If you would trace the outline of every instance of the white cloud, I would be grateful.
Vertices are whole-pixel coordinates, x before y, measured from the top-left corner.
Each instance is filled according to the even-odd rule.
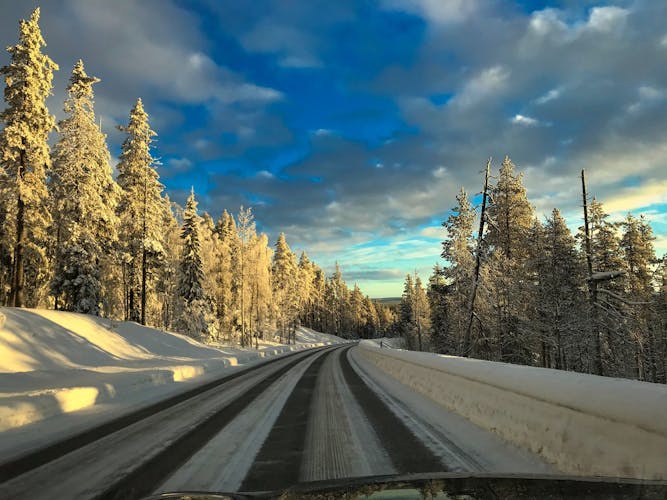
[[[318,43],[313,37],[293,27],[276,23],[272,21],[267,20],[259,23],[250,31],[243,35],[240,39],[241,44],[247,51],[279,55],[278,64],[283,67],[296,68],[310,68],[321,67],[322,63],[314,53]]]
[[[532,12],[529,24],[529,30],[536,35],[544,37],[554,34],[564,34],[568,29],[566,23],[561,20],[561,13],[558,9],[548,8],[543,10]]]
[[[605,6],[603,7],[595,7],[591,10],[586,27],[596,31],[607,32],[617,28],[624,23],[629,11],[620,7],[612,6]]]
[[[661,100],[667,96],[667,92],[663,89],[652,87],[647,85],[643,85],[638,88],[638,100],[627,107],[628,113],[635,113]]]
[[[445,230],[442,226],[438,225],[439,226],[430,226],[422,229],[419,234],[424,237],[433,238],[444,239],[445,235]]]
[[[192,166],[192,161],[187,158],[172,158],[168,160],[167,165],[168,167],[177,171],[184,171],[188,169]]]
[[[556,99],[559,98],[562,92],[561,89],[556,88],[550,90],[545,94],[536,99],[534,103],[541,105]]]
[[[510,71],[502,66],[496,65],[484,70],[466,82],[461,92],[454,96],[449,102],[460,107],[468,107],[476,104],[480,101],[502,91],[505,87],[510,75]]]
[[[436,24],[447,24],[460,22],[466,19],[474,13],[478,7],[478,0],[384,0],[382,3],[385,8],[389,10],[399,10],[418,15]]]
[[[447,175],[447,171],[446,167],[442,166],[437,167],[432,173],[435,178],[443,178]]]
[[[539,125],[539,121],[537,119],[526,116],[520,114],[516,114],[510,121],[514,124],[531,127]]]
[[[257,172],[255,176],[258,178],[263,179],[273,179],[276,177],[272,173],[266,170],[261,170]]]
[[[611,212],[625,212],[654,205],[667,203],[667,180],[652,179],[647,181],[638,187],[633,187],[623,188],[619,190],[613,195],[607,198],[603,201],[605,209]]]

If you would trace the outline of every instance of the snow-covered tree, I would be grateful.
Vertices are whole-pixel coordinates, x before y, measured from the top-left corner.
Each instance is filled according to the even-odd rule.
[[[128,135],[122,146],[122,152],[118,166],[118,183],[122,190],[118,211],[120,218],[120,226],[119,237],[122,248],[126,304],[126,318],[135,321],[146,322],[146,305],[150,275],[165,255],[162,243],[164,235],[161,226],[164,209],[164,201],[161,195],[163,188],[156,170],[157,163],[151,154],[151,144],[156,133],[151,130],[141,99],[138,99],[130,114],[129,125],[120,128]]]
[[[113,180],[106,138],[95,121],[93,94],[93,85],[100,80],[86,74],[83,63],[80,59],[73,69],[68,88],[68,96],[63,107],[67,117],[59,122],[60,138],[54,147],[52,172],[49,181],[53,219],[54,251],[54,274],[50,290],[56,299],[56,305],[66,310],[98,315],[102,304],[103,283],[112,267],[113,244],[117,238],[116,231],[117,219],[115,210],[120,190]],[[108,272],[102,276],[102,269]]]
[[[204,341],[215,335],[212,311],[210,302],[204,291],[204,273],[201,254],[199,228],[200,221],[197,212],[197,203],[195,199],[194,191],[192,191],[187,201],[183,217],[183,223],[181,235],[182,245],[182,251],[179,269],[178,295],[182,303],[179,320],[177,324],[180,331],[198,340]]]
[[[654,238],[651,227],[643,217],[637,218],[629,213],[622,225],[623,229],[623,235],[620,243],[623,250],[627,267],[626,288],[626,303],[629,309],[628,334],[635,347],[634,359],[635,363],[635,377],[640,380],[648,380],[655,381],[657,377],[659,361],[658,355],[660,351],[658,342],[661,332],[655,327],[659,322],[654,305],[654,287],[653,276],[657,261],[653,244]]]
[[[440,265],[436,265],[429,280],[427,294],[429,301],[431,332],[431,346],[434,352],[449,354],[453,354],[457,352],[458,342],[455,343],[449,323],[451,314],[448,305],[448,299],[451,292],[446,283],[445,272]],[[465,302],[460,302],[451,309],[460,315],[466,311]]]
[[[495,330],[495,349],[499,360],[508,362],[527,363],[531,362],[534,339],[530,328],[527,328],[527,320],[530,303],[530,293],[527,261],[529,257],[530,237],[534,219],[533,209],[528,200],[522,180],[522,175],[514,173],[514,163],[506,156],[501,166],[496,185],[492,188],[490,203],[488,207],[488,231],[485,237],[485,244],[490,256],[486,259],[486,263],[491,282],[486,285],[492,296],[493,310],[492,316],[486,318],[486,327]]]
[[[272,285],[274,301],[277,307],[276,314],[276,319],[278,324],[281,337],[286,337],[289,343],[292,329],[295,327],[298,311],[298,297],[296,292],[297,282],[297,267],[296,256],[291,250],[285,239],[284,233],[280,233],[275,246],[275,252],[273,256],[272,279]]]
[[[238,251],[240,244],[234,218],[225,210],[216,224],[215,230],[219,240],[219,249],[217,269],[215,275],[216,279],[215,306],[216,315],[221,334],[227,340],[231,340],[236,322],[236,313],[237,281],[234,276],[235,270],[239,270],[238,261]]]
[[[10,55],[10,63],[0,69],[5,81],[4,99],[7,106],[0,114],[4,127],[0,132],[0,177],[1,185],[0,220],[2,237],[9,240],[3,244],[3,254],[0,264],[6,266],[9,260],[7,253],[11,254],[11,272],[4,271],[0,273],[0,278],[10,276],[10,304],[17,307],[38,305],[43,299],[50,272],[46,250],[48,245],[48,230],[51,224],[51,217],[48,208],[48,195],[46,181],[51,162],[49,153],[48,136],[55,123],[46,106],[46,99],[51,94],[53,73],[59,67],[47,56],[41,52],[45,44],[38,23],[41,9],[36,8],[29,19],[20,21],[19,44],[6,48]]]
[[[447,237],[442,243],[442,249],[441,257],[450,264],[441,270],[446,282],[441,285],[431,287],[431,297],[436,301],[435,294],[447,292],[445,300],[448,307],[438,307],[434,309],[434,314],[449,312],[447,319],[434,317],[434,324],[447,325],[448,330],[439,335],[451,337],[451,343],[461,348],[468,322],[468,306],[472,285],[475,264],[473,254],[474,245],[473,228],[475,213],[469,201],[465,191],[462,187],[456,197],[457,203],[446,221],[442,225],[447,229]],[[450,285],[445,289],[444,284]]]
[[[580,333],[585,330],[585,326],[581,320],[586,299],[584,292],[584,271],[583,262],[576,249],[575,241],[558,209],[554,209],[543,227],[538,224],[538,230],[533,231],[533,246],[534,255],[531,265],[535,272],[534,313],[531,323],[541,338],[541,354],[542,366],[563,369],[577,368],[583,371],[589,371],[583,358],[592,359],[592,347]]]
[[[415,296],[414,283],[411,275],[407,273],[404,285],[404,289],[399,307],[399,327],[401,334],[405,339],[406,346],[410,349],[415,348],[415,342],[413,337],[415,328]]]

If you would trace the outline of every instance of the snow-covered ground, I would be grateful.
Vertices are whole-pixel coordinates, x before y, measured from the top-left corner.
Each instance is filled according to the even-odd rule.
[[[381,348],[375,342],[361,341],[360,354],[382,372],[447,409],[464,417],[480,427],[491,431],[516,446],[534,452],[566,474],[590,476],[617,476],[667,480],[667,386],[658,384],[456,357]]]
[[[340,338],[301,327],[297,330],[296,345],[280,345],[275,342],[259,342],[259,349],[245,349],[229,346],[206,346],[182,335],[149,328],[130,322],[120,322],[86,315],[48,310],[1,308],[0,319],[0,429],[3,438],[0,442],[0,457],[19,447],[30,447],[36,435],[43,445],[50,435],[61,437],[63,433],[70,433],[168,396],[235,370],[260,362],[265,358],[307,348],[343,342]]]
[[[381,337],[383,338],[370,339],[366,341],[372,343],[379,347],[397,349],[405,349],[405,340],[400,337]]]

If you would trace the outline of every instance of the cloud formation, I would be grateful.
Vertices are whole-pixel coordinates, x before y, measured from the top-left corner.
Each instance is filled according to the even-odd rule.
[[[157,151],[164,161],[160,172],[173,198],[182,203],[192,183],[202,199],[201,207],[218,216],[224,207],[234,212],[239,205],[254,205],[259,226],[274,238],[283,230],[293,248],[304,249],[328,270],[338,258],[345,272],[371,294],[400,295],[402,275],[418,268],[424,279],[440,255],[440,223],[453,205],[460,185],[473,196],[481,190],[481,171],[489,155],[495,158],[495,168],[508,153],[521,171],[538,215],[548,214],[554,206],[561,208],[573,228],[580,223],[578,172],[586,168],[590,190],[618,218],[628,211],[645,211],[654,224],[659,252],[667,252],[664,191],[667,151],[667,56],[667,3],[648,0],[550,3],[551,7],[530,9],[527,2],[400,0],[349,2],[267,0],[246,3],[199,0],[187,3],[168,0],[105,2],[99,0],[55,0],[43,4],[42,24],[49,54],[61,65],[51,109],[60,109],[69,68],[82,56],[90,73],[103,78],[97,89],[97,107],[114,152],[122,137],[112,127],[124,121],[136,97],[142,96],[158,134]],[[6,0],[0,20],[0,33],[16,34],[18,19],[29,14],[30,6]]]

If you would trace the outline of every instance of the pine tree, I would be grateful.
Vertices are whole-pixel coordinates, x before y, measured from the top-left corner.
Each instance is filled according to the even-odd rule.
[[[627,322],[628,312],[623,300],[625,289],[625,277],[619,277],[596,284],[596,299],[589,309],[589,316],[595,324],[594,331],[597,335],[596,344],[596,353],[602,372],[597,374],[625,376],[629,375],[625,368],[625,360],[633,358],[633,350],[627,338]],[[592,268],[594,273],[626,273],[626,266],[618,233],[618,224],[610,222],[601,202],[594,198],[590,204],[589,215],[591,238],[591,252]]]
[[[360,338],[365,325],[364,296],[356,283],[355,283],[351,294],[350,295],[350,312],[353,324],[353,330],[355,337]]]
[[[179,274],[178,295],[182,302],[182,308],[179,325],[181,331],[198,340],[208,340],[211,335],[211,308],[203,289],[204,275],[200,246],[199,229],[199,218],[197,212],[197,204],[193,190],[187,201],[183,217],[183,223],[181,235],[182,245],[182,254],[179,267]]]
[[[533,243],[532,250],[534,254],[531,264],[536,277],[535,304],[535,316],[532,322],[541,337],[541,352],[542,366],[560,369],[577,369],[587,371],[584,360],[593,349],[579,333],[584,329],[580,319],[583,314],[582,306],[586,301],[583,291],[584,274],[583,262],[576,250],[575,241],[558,209],[554,209],[544,227],[537,224],[538,229],[533,231]]]
[[[239,265],[237,278],[239,283],[239,295],[240,321],[241,346],[249,346],[251,341],[250,337],[249,324],[251,319],[252,301],[252,279],[253,267],[251,246],[256,236],[254,217],[250,208],[245,209],[242,206],[237,217],[238,223],[237,227],[238,237],[238,252],[237,256]]]
[[[436,353],[455,354],[457,351],[457,343],[452,340],[449,323],[451,314],[448,305],[448,298],[450,290],[445,281],[445,272],[441,266],[436,264],[430,277],[427,294],[429,302],[431,330],[432,348]],[[465,311],[465,305],[461,303],[455,312],[460,315]]]
[[[162,241],[163,237],[161,226],[164,203],[161,194],[163,188],[156,170],[157,164],[151,154],[151,144],[156,133],[150,129],[147,115],[139,98],[131,111],[128,126],[120,128],[128,135],[122,146],[122,152],[118,166],[118,183],[122,190],[118,211],[120,218],[120,240],[123,251],[124,274],[127,318],[145,324],[149,274],[152,269],[156,267],[164,256]]]
[[[289,344],[290,341],[290,331],[295,325],[297,314],[298,299],[296,293],[297,267],[296,258],[287,243],[285,239],[284,233],[280,233],[275,246],[275,252],[273,256],[272,279],[273,294],[277,308],[276,315],[281,337],[286,336]]]
[[[155,323],[168,330],[175,326],[180,306],[178,294],[179,267],[182,250],[181,230],[175,215],[176,211],[182,212],[180,207],[170,201],[169,197],[165,195],[161,216],[161,226],[163,230],[163,241],[164,255],[157,272],[155,288],[158,299],[156,306],[158,318]]]
[[[629,213],[622,225],[624,232],[621,241],[621,247],[624,252],[627,269],[626,287],[627,301],[630,311],[630,320],[628,326],[628,333],[635,346],[635,377],[640,380],[647,380],[656,381],[659,361],[657,357],[659,350],[657,340],[661,334],[655,327],[659,320],[655,312],[654,305],[653,269],[656,259],[653,243],[652,229],[642,216],[639,220]]]
[[[219,257],[216,275],[217,280],[215,298],[217,320],[219,329],[227,340],[231,340],[233,333],[236,315],[236,281],[233,270],[237,269],[239,241],[235,222],[233,217],[225,210],[216,224],[216,232],[219,238]]]
[[[428,298],[419,276],[416,275],[414,287],[414,307],[413,305],[415,320],[414,320],[417,339],[417,347],[420,352],[428,345],[430,340],[427,335],[430,330],[430,316],[431,316]]]
[[[438,307],[434,308],[434,314],[449,312],[448,319],[433,317],[434,324],[447,325],[448,330],[440,333],[444,336],[451,337],[451,342],[458,350],[462,349],[468,321],[468,308],[472,286],[474,266],[473,248],[474,250],[473,229],[475,214],[465,191],[462,187],[457,196],[457,205],[443,225],[447,231],[448,238],[443,241],[441,257],[450,264],[441,271],[448,285],[446,300],[447,307]],[[444,292],[443,286],[431,287],[433,296],[436,292]],[[440,348],[445,348],[441,343]]]
[[[530,364],[535,340],[527,323],[528,312],[530,307],[530,278],[527,274],[529,267],[527,263],[529,257],[530,233],[534,219],[532,207],[528,201],[521,174],[514,175],[514,163],[506,156],[500,170],[498,180],[491,192],[491,201],[488,208],[488,219],[489,229],[485,238],[485,244],[490,255],[487,264],[491,282],[486,285],[492,290],[494,311],[492,317],[487,319],[487,323],[494,324],[497,358],[502,361]]]
[[[60,138],[54,147],[52,171],[49,184],[54,225],[53,229],[55,248],[53,254],[55,258],[54,275],[51,286],[52,293],[56,298],[56,308],[62,297],[62,309],[90,314],[99,314],[103,296],[104,280],[103,269],[109,272],[112,265],[110,258],[116,238],[117,219],[115,213],[119,189],[112,177],[109,153],[104,135],[95,121],[92,86],[100,80],[86,75],[83,62],[79,59],[72,72],[64,108],[67,118],[59,122]]]
[[[22,20],[20,24],[19,43],[7,49],[11,57],[10,63],[0,69],[5,78],[4,99],[7,106],[0,114],[4,127],[0,133],[0,168],[4,203],[0,207],[2,238],[11,238],[4,248],[5,255],[0,259],[4,266],[9,262],[7,253],[11,253],[12,268],[10,273],[3,271],[0,275],[10,275],[10,305],[17,307],[38,305],[49,276],[46,251],[51,218],[48,209],[48,195],[46,183],[50,162],[48,136],[55,123],[46,106],[46,99],[51,94],[53,73],[59,67],[40,50],[46,45],[38,25],[40,9],[36,8],[28,21]]]
[[[404,289],[399,307],[399,327],[401,334],[405,340],[406,347],[409,349],[414,349],[415,312],[415,293],[413,280],[411,275],[407,273],[405,281]]]

